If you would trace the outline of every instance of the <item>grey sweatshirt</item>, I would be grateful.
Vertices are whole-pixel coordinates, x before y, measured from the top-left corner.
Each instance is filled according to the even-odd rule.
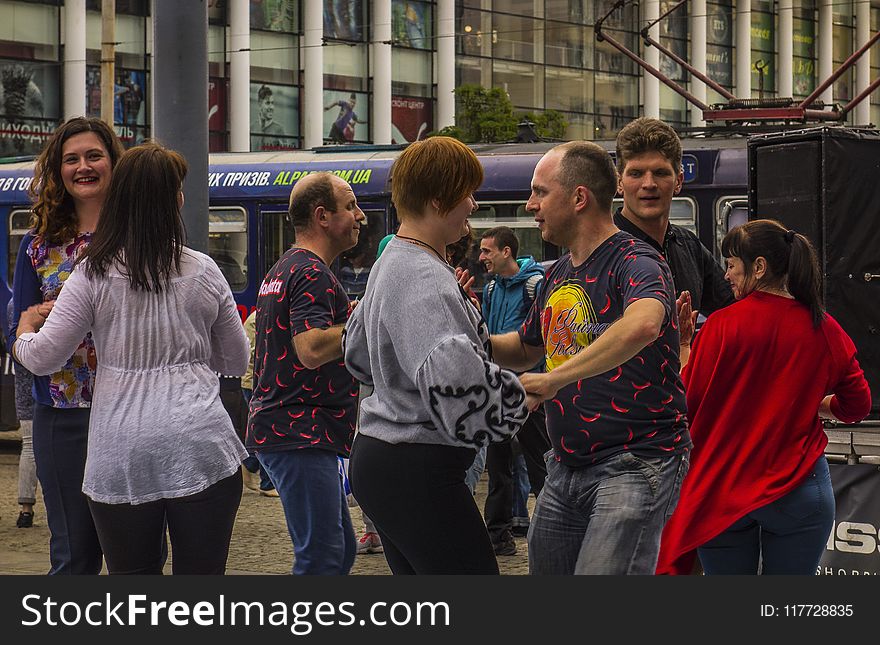
[[[524,391],[515,374],[492,363],[485,349],[488,345],[488,332],[480,314],[459,288],[452,268],[426,250],[394,237],[372,269],[364,296],[347,323],[343,340],[346,368],[361,382],[374,385],[373,393],[361,403],[359,433],[390,443],[423,443],[475,448],[512,437],[528,416]]]

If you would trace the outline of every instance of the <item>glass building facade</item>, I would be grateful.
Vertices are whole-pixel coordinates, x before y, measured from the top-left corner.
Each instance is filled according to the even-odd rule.
[[[597,42],[592,28],[611,6],[608,0],[449,0],[454,9],[454,85],[473,84],[504,89],[517,112],[558,110],[568,122],[567,139],[612,137],[622,125],[645,112],[645,75],[640,67],[606,42]],[[230,5],[247,1],[250,21],[249,132],[251,150],[297,149],[304,146],[304,13],[307,0],[208,0],[209,99],[208,122],[212,152],[230,148]],[[63,105],[65,27],[63,0],[0,0],[0,147],[4,156],[35,154],[66,112]],[[739,96],[737,65],[749,62],[753,98],[779,96],[779,42],[790,37],[792,44],[792,93],[795,98],[807,97],[819,80],[820,0],[794,0],[791,34],[780,34],[779,3],[773,0],[706,0],[706,74]],[[373,143],[375,56],[373,51],[375,6],[370,0],[323,0],[323,17],[323,144]],[[444,68],[438,56],[440,6],[447,0],[391,0],[391,138],[394,143],[413,141],[438,127],[438,76]],[[150,136],[151,24],[149,0],[116,0],[116,70],[114,82],[114,123],[126,146]],[[86,0],[86,100],[81,113],[99,116],[101,100],[101,0]],[[856,1],[832,2],[832,65],[834,69],[856,49]],[[646,50],[639,33],[645,23],[644,2],[640,8],[632,3],[612,14],[605,23],[607,34],[643,56]],[[658,24],[659,43],[688,60],[693,53],[693,19],[684,6]],[[678,127],[693,125],[692,105],[661,83],[657,114]],[[833,84],[833,100],[844,104],[860,91],[853,68]],[[660,71],[687,88],[689,75],[671,59],[660,56]],[[743,24],[750,25],[750,58],[736,55]],[[870,0],[870,34],[880,29],[880,0]],[[876,91],[870,100],[870,121],[880,122],[880,97]],[[871,79],[880,74],[880,51],[870,52]],[[706,103],[721,103],[721,97],[709,89]],[[661,15],[673,4],[672,0],[659,0]],[[745,23],[736,16],[747,8],[751,20]]]

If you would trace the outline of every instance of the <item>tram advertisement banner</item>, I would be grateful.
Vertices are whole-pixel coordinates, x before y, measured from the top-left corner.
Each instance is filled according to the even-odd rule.
[[[0,156],[37,155],[60,121],[59,66],[51,64],[36,64],[18,61],[0,60]]]
[[[432,103],[430,99],[413,97],[392,96],[392,143],[399,144],[409,143],[424,138],[426,134],[433,129],[432,108]]]
[[[823,555],[820,561],[817,574],[838,576],[851,575],[875,575],[880,573],[880,540],[877,535],[880,524],[880,467],[870,464],[859,464],[853,465],[831,464],[830,468],[836,503],[836,518]]]

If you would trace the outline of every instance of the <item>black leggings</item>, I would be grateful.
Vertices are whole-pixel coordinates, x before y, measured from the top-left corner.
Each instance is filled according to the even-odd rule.
[[[352,492],[365,514],[372,519],[382,540],[386,559],[393,574],[499,574],[498,564],[484,523],[472,494],[465,483],[465,472],[474,461],[475,451],[471,449],[425,444],[391,444],[359,434],[354,441],[350,463],[350,476]]]
[[[232,531],[242,492],[241,473],[239,469],[235,474],[214,484],[203,491],[186,497],[163,499],[142,504],[108,504],[89,501],[89,505],[97,530],[109,574],[162,574],[165,560],[165,530],[167,525],[172,547],[172,574],[199,574],[222,575],[225,571]]]

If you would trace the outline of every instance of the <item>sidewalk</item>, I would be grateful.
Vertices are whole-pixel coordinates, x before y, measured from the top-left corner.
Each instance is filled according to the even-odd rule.
[[[283,575],[289,573],[292,565],[292,550],[280,502],[277,498],[266,497],[248,489],[244,489],[231,543],[227,574]],[[48,546],[49,534],[45,519],[45,513],[39,490],[33,528],[19,529],[14,525],[18,514],[17,491],[18,453],[10,450],[15,437],[5,432],[0,434],[0,575],[45,574],[49,568]],[[528,572],[526,540],[517,537],[518,555],[498,558],[501,574],[524,575]],[[382,554],[357,555],[352,575],[390,575],[387,564]],[[363,527],[360,508],[351,508],[352,519],[357,535],[361,534]],[[486,494],[487,483],[485,473],[477,489],[477,503],[482,508]],[[170,564],[165,570],[170,575]]]

